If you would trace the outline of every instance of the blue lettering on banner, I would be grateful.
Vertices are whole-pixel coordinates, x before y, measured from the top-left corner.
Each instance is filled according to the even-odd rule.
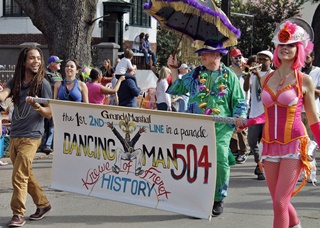
[[[150,133],[162,133],[163,135],[164,131],[164,125],[152,124],[154,125],[149,124],[149,127]]]
[[[103,174],[102,178],[101,187],[101,188],[105,188],[109,190],[114,190],[112,191],[120,192],[120,191],[124,193],[129,192],[133,195],[141,195],[145,196],[150,197],[155,185],[154,182],[151,186],[148,182],[141,180],[133,180],[129,178],[127,178],[111,175]]]

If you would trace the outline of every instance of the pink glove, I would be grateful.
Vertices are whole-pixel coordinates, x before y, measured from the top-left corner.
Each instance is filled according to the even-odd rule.
[[[247,124],[244,125],[239,127],[239,129],[244,129],[250,126],[258,124],[264,124],[266,122],[265,113],[261,114],[260,116],[252,118],[250,118],[247,120]]]
[[[319,148],[320,146],[320,122],[316,122],[318,123],[315,123],[311,125],[310,124],[310,128],[313,134],[314,138],[318,145]]]

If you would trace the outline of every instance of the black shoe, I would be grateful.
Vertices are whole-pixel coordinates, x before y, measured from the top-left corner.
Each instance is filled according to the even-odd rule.
[[[7,227],[21,227],[25,224],[25,220],[24,216],[22,216],[14,215],[7,225],[9,226]]]
[[[43,151],[46,155],[48,155],[54,151],[50,148],[44,148]]]
[[[262,173],[259,167],[259,165],[257,165],[254,171],[255,176],[256,175],[260,175],[258,174]]]
[[[221,202],[214,202],[213,208],[212,210],[212,214],[216,216],[217,216],[223,213],[223,201],[219,201]]]
[[[264,173],[261,173],[257,175],[257,180],[265,180],[265,178]]]
[[[37,208],[35,214],[30,215],[29,219],[32,220],[40,220],[47,214],[51,211],[51,207],[50,203],[47,207],[43,208]]]

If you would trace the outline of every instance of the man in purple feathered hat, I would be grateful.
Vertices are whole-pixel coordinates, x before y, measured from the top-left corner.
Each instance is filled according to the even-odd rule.
[[[209,39],[204,44],[202,48],[196,51],[200,56],[202,65],[198,67],[186,74],[179,80],[177,68],[171,67],[177,64],[177,59],[171,55],[168,60],[168,65],[172,73],[172,84],[167,91],[168,94],[177,95],[190,94],[189,99],[187,112],[192,113],[217,116],[232,117],[240,116],[246,118],[246,104],[242,90],[238,78],[232,70],[224,65],[221,61],[222,56],[226,55],[228,51],[219,40]],[[217,170],[216,186],[212,214],[216,216],[223,212],[223,201],[227,194],[227,189],[229,185],[230,169],[228,156],[230,152],[229,145],[232,134],[235,128],[234,125],[221,122],[215,122],[216,136]],[[205,96],[199,96],[200,93]]]

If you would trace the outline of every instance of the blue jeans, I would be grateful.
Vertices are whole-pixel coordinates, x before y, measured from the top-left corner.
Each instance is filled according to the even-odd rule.
[[[154,66],[156,63],[156,57],[154,52],[150,51],[146,52],[148,51],[143,51],[144,57],[147,65],[150,64],[149,58],[148,55],[149,53],[151,55],[153,64]]]
[[[177,101],[179,102],[179,108],[178,112],[186,112],[187,110],[187,105],[189,98],[189,97],[185,95],[181,95],[181,97],[184,99],[182,100]]]
[[[51,120],[45,119],[45,131],[43,136],[42,139],[41,143],[40,148],[53,148],[53,140],[54,130],[53,121],[54,120],[50,119]]]

